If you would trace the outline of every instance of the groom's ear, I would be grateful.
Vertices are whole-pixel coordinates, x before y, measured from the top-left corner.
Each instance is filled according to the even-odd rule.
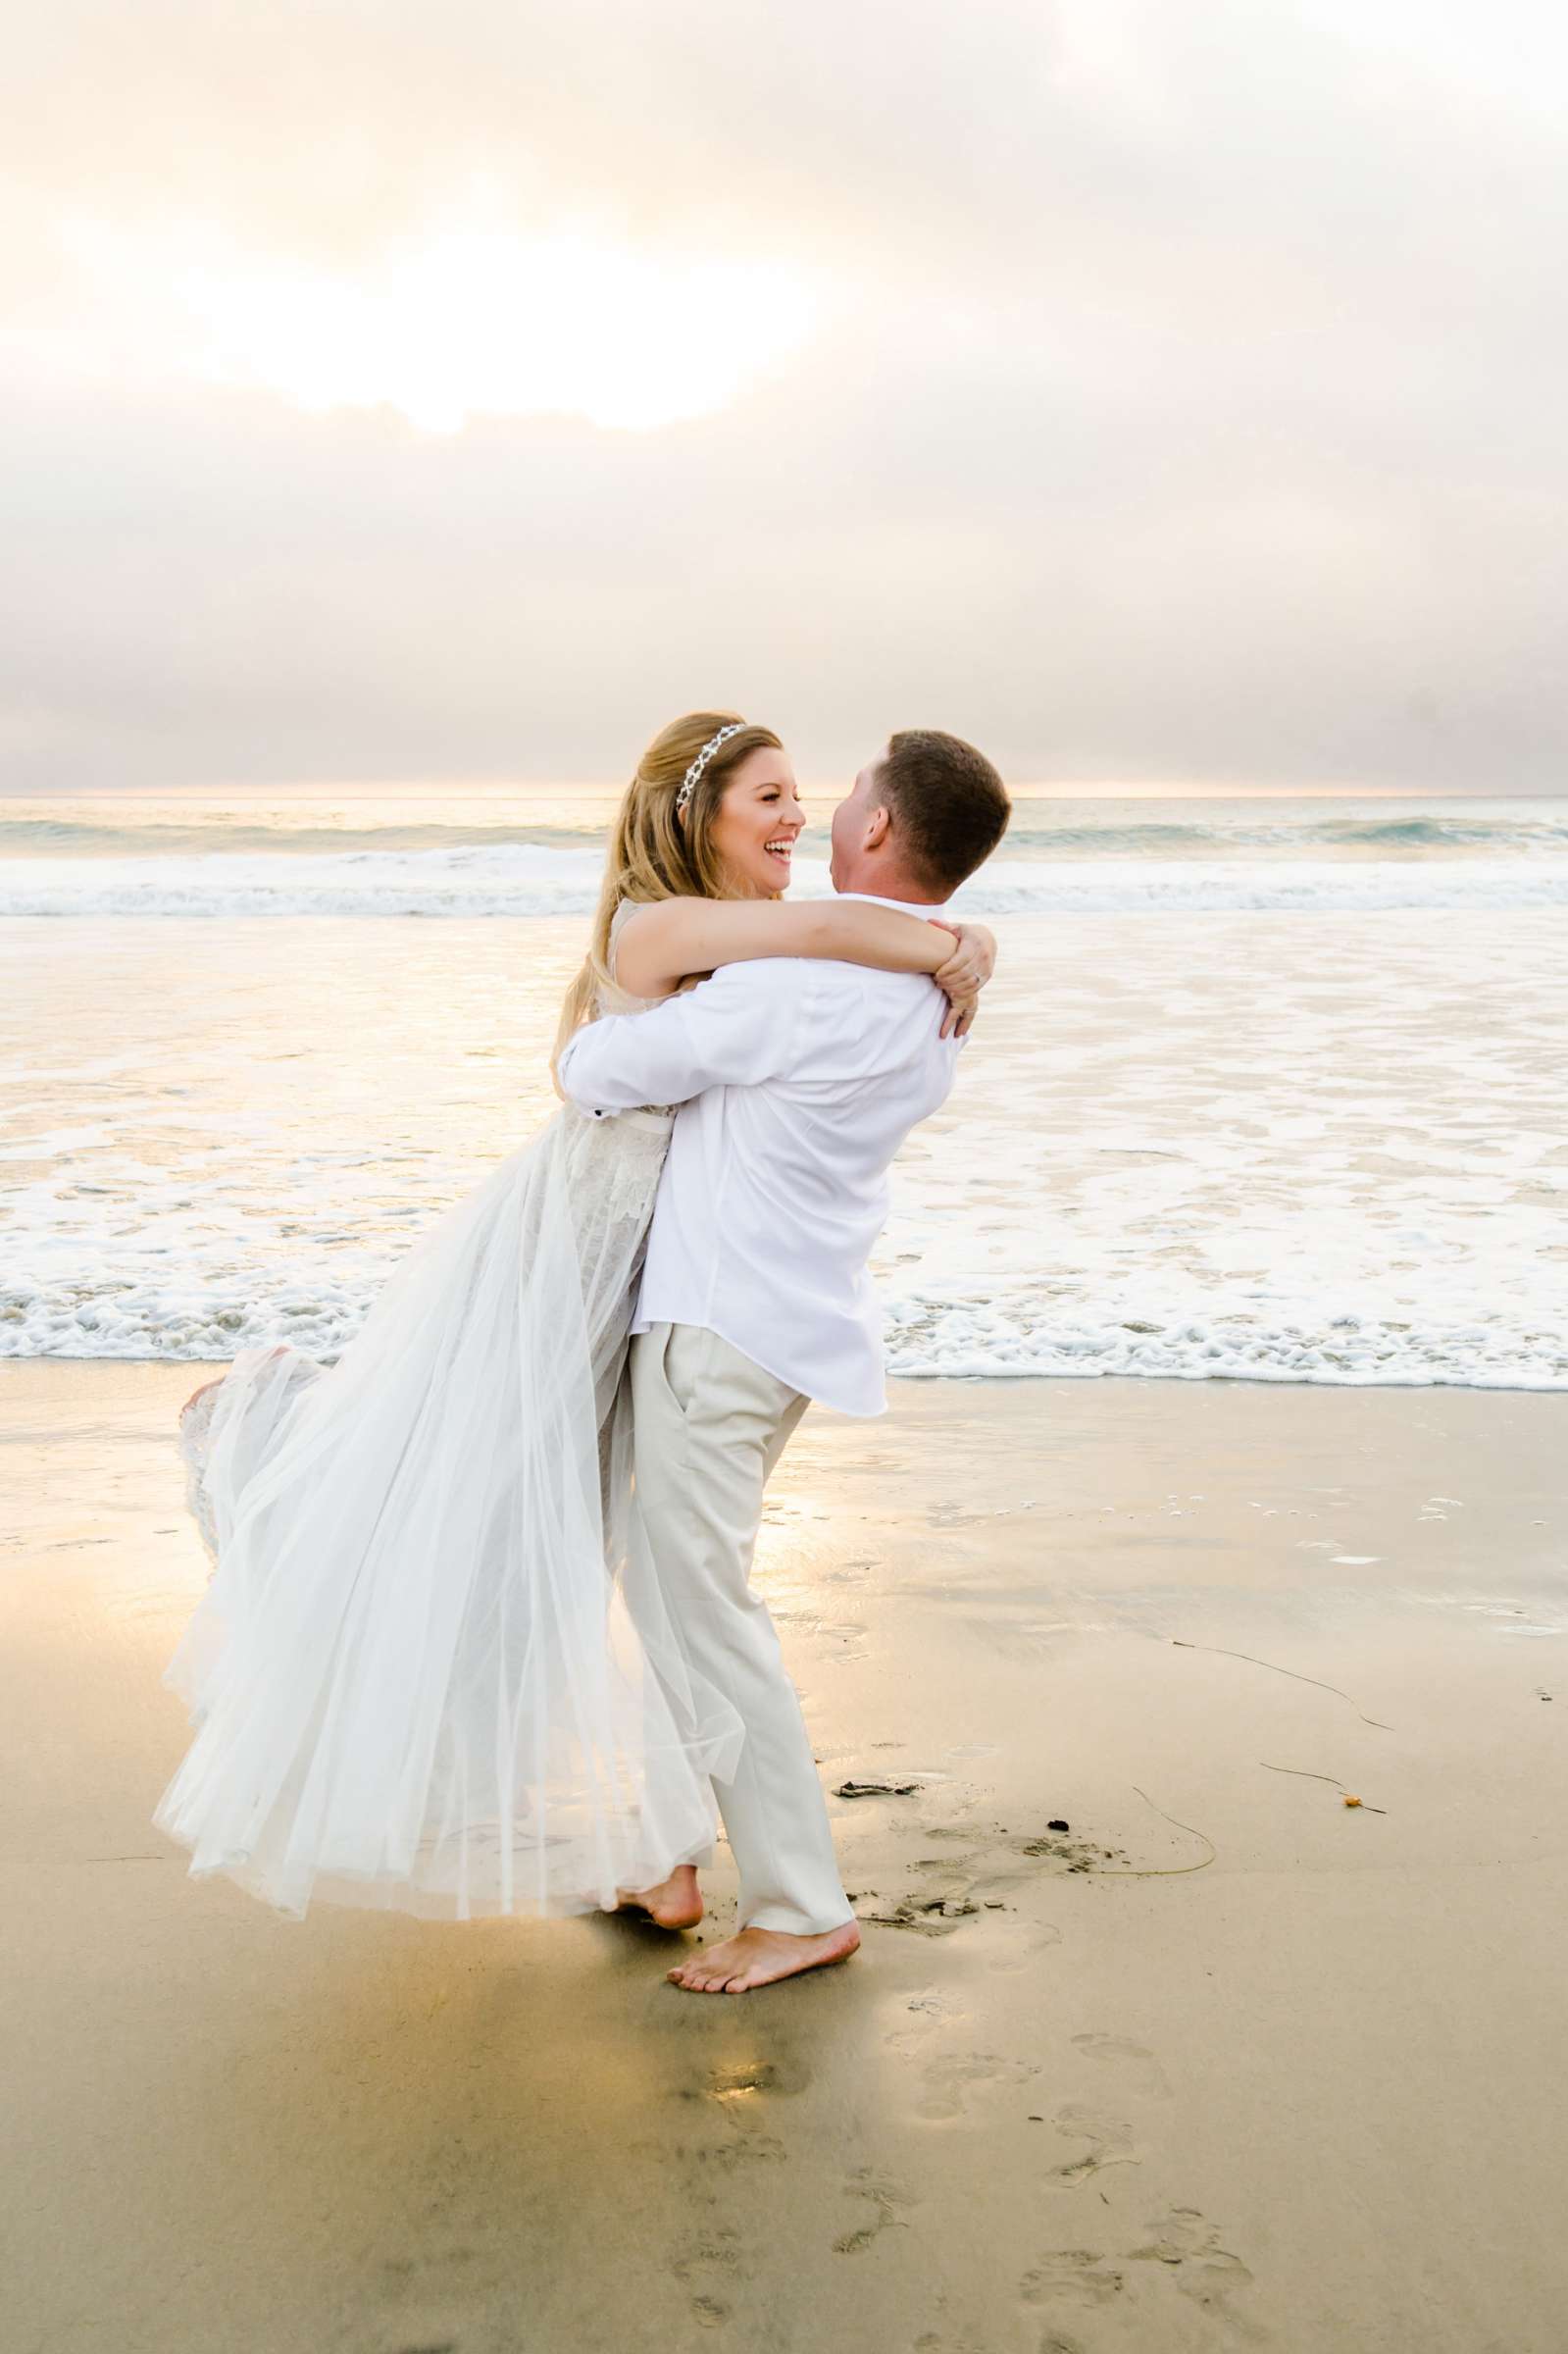
[[[885,844],[890,829],[890,813],[885,804],[877,804],[870,813],[862,847],[868,851],[878,850]]]

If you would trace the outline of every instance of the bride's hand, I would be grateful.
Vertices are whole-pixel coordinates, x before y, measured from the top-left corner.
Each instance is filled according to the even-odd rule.
[[[937,927],[952,934],[956,946],[947,960],[933,976],[949,999],[949,1005],[939,1035],[964,1037],[973,1025],[980,993],[993,975],[997,945],[991,932],[983,925],[953,923],[942,919],[931,919]]]

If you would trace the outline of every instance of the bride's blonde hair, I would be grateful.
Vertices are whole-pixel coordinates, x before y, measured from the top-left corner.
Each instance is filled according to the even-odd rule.
[[[778,734],[729,711],[701,711],[684,714],[662,730],[643,752],[612,826],[603,885],[592,926],[587,957],[566,994],[551,1062],[582,1022],[591,1018],[600,989],[613,985],[609,965],[609,940],[614,917],[621,900],[648,903],[673,896],[733,897],[711,839],[713,821],[729,780],[741,761],[758,748],[784,748]],[[712,737],[727,726],[736,728],[709,758],[683,813],[677,813],[677,799],[689,767]]]

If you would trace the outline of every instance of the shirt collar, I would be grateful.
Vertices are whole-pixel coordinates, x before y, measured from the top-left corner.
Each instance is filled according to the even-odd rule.
[[[924,918],[933,919],[946,915],[948,902],[937,904],[910,901],[860,892],[843,892],[835,895],[838,898],[859,900],[886,906]]]

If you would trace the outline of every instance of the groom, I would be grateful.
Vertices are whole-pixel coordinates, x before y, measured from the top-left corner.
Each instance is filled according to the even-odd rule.
[[[724,967],[695,989],[645,1012],[601,1019],[581,1030],[560,1057],[560,1085],[582,1108],[602,1117],[656,1101],[680,1104],[652,1221],[632,1347],[636,1485],[655,1563],[686,1660],[734,1705],[746,1731],[733,1780],[714,1784],[739,1875],[738,1931],[667,1974],[689,1991],[738,1992],[848,1957],[860,1937],[838,1874],[825,1804],[802,1715],[767,1608],[748,1583],[765,1483],[812,1398],[857,1417],[885,1411],[880,1317],[866,1263],[887,1213],[886,1169],[910,1129],[941,1105],[953,1079],[959,1041],[940,1036],[947,1001],[927,978],[820,961],[764,959]],[[833,818],[831,875],[836,892],[934,916],[998,844],[1010,802],[996,769],[971,745],[937,731],[902,731],[860,773]],[[667,1926],[701,1918],[694,1866],[638,1900]]]

